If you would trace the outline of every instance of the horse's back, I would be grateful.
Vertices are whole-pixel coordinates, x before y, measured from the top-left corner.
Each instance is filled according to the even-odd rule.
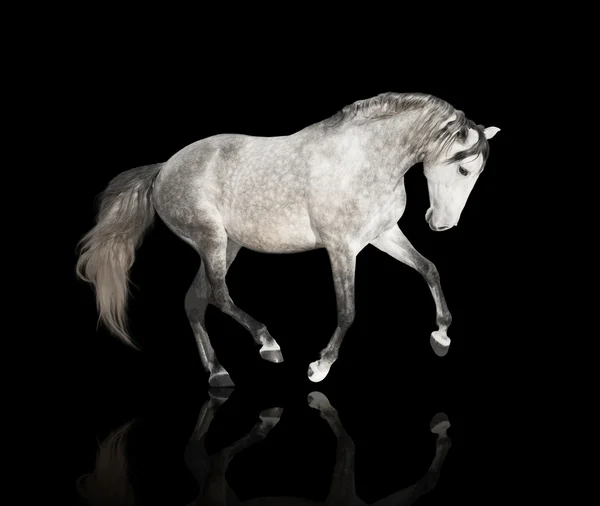
[[[197,218],[196,214],[201,207],[208,204],[215,205],[223,203],[227,186],[227,181],[231,179],[231,173],[237,165],[233,159],[248,137],[238,134],[221,134],[200,140],[186,146],[173,155],[165,164],[155,179],[153,193],[153,202],[160,217],[169,225],[173,222],[183,222],[191,225]]]
[[[183,190],[191,186],[206,193],[212,190],[214,197],[220,201],[232,199],[234,190],[245,190],[241,186],[250,186],[264,184],[264,176],[281,170],[285,165],[282,147],[290,144],[286,137],[257,137],[240,134],[220,134],[194,142],[186,146],[173,155],[164,165],[157,177],[154,187],[167,194],[178,190]]]
[[[160,217],[176,231],[189,227],[208,216],[216,217],[226,229],[229,236],[239,244],[255,251],[275,253],[287,253],[305,251],[319,246],[319,240],[311,224],[305,197],[308,180],[308,170],[298,154],[302,147],[296,136],[280,137],[255,137],[239,134],[221,134],[195,142],[185,147],[168,160],[156,179],[153,196],[155,206]]]
[[[188,185],[196,180],[205,188],[212,183],[216,184],[227,176],[227,172],[236,169],[236,156],[251,137],[239,134],[220,134],[200,140],[186,146],[173,155],[164,165],[157,177],[155,183],[155,188],[160,189],[168,193],[177,189],[181,184]]]

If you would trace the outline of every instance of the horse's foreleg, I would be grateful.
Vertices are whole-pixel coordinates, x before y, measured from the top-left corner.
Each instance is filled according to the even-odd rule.
[[[221,450],[212,457],[212,468],[211,473],[204,491],[197,504],[216,505],[223,506],[227,504],[239,504],[239,501],[232,490],[229,487],[226,480],[226,474],[229,463],[235,455],[252,445],[257,443],[266,437],[272,428],[279,422],[283,409],[278,407],[265,410],[260,413],[260,421],[256,423],[252,429],[248,434],[232,444],[228,447]]]
[[[219,362],[216,356],[206,329],[205,322],[205,314],[209,301],[211,288],[208,283],[205,266],[202,264],[195,278],[186,295],[185,302],[186,312],[194,333],[200,353],[202,363],[205,369],[209,374],[209,384],[213,387],[233,387],[234,383],[230,378],[228,373]],[[232,241],[227,242],[226,263],[226,271],[228,270],[241,247]]]
[[[446,355],[451,340],[447,337],[447,330],[451,323],[452,318],[447,306],[442,290],[438,271],[434,264],[416,250],[397,226],[395,226],[381,234],[378,238],[371,242],[371,244],[403,263],[417,270],[427,282],[436,305],[436,321],[439,329],[431,334],[433,350],[439,355]]]
[[[337,327],[327,346],[320,352],[320,359],[310,364],[308,371],[308,376],[311,381],[318,382],[324,379],[328,373],[333,363],[337,360],[340,347],[347,331],[354,321],[355,313],[354,288],[355,280],[356,252],[346,247],[328,247],[327,249],[330,259],[336,295],[338,319]]]
[[[373,506],[408,506],[412,504],[423,495],[431,491],[436,486],[439,479],[441,468],[444,461],[451,446],[451,441],[446,432],[450,425],[447,417],[443,414],[439,414],[433,417],[431,431],[437,435],[435,455],[431,464],[425,475],[414,484],[374,503]]]
[[[354,470],[355,448],[354,442],[345,430],[341,422],[337,411],[329,402],[326,396],[320,392],[316,391],[308,394],[308,402],[310,407],[319,411],[322,418],[326,421],[337,438],[336,457],[331,486],[325,504],[328,505],[336,505],[351,506],[365,504],[356,496]]]
[[[232,317],[249,331],[257,344],[261,345],[260,354],[263,359],[276,363],[283,362],[283,357],[278,344],[269,333],[265,325],[259,322],[235,305],[230,296],[225,279],[228,267],[227,262],[227,249],[229,243],[225,229],[216,225],[202,232],[200,239],[202,260],[206,269],[207,276],[210,284],[209,301],[223,312]]]

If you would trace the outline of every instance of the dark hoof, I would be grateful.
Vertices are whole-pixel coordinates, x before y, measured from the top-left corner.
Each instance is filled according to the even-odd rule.
[[[219,373],[214,375],[209,378],[209,383],[210,387],[225,388],[230,388],[235,386],[234,382],[231,379],[228,373],[224,372],[225,373]]]
[[[259,434],[266,436],[272,428],[279,423],[283,409],[279,407],[272,408],[261,411],[260,416],[259,414],[260,421],[255,427]]]
[[[332,407],[327,397],[322,393],[318,391],[313,391],[307,396],[307,400],[310,407],[314,409],[320,410],[324,410]]]
[[[437,356],[441,357],[445,356],[448,352],[449,350],[449,346],[444,346],[439,343],[432,337],[430,337],[430,343],[433,350]]]
[[[280,363],[284,361],[282,354],[280,350],[263,350],[265,351],[260,351],[260,354],[263,359],[274,363]]]
[[[264,422],[269,421],[279,420],[284,409],[280,407],[274,407],[264,410],[259,414],[259,418]]]
[[[445,413],[437,413],[432,419],[430,423],[430,429],[432,433],[438,434],[443,434],[447,431],[450,426],[449,419]]]

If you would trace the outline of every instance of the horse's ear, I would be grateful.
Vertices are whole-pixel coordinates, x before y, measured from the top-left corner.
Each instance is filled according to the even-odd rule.
[[[500,130],[500,128],[496,127],[489,127],[484,130],[484,134],[486,138],[488,140],[494,137]]]

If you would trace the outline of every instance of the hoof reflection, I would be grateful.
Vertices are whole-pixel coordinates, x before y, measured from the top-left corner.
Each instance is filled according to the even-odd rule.
[[[326,501],[318,502],[296,497],[260,497],[241,502],[227,482],[226,475],[229,464],[237,454],[268,437],[272,429],[281,421],[284,410],[276,406],[261,411],[255,424],[249,432],[228,446],[209,456],[205,446],[205,437],[218,409],[229,399],[233,389],[218,388],[209,390],[209,399],[203,404],[192,434],[185,448],[184,461],[199,486],[198,496],[187,505],[245,505],[252,506],[283,505],[329,505],[360,506],[368,504],[356,495],[354,471],[355,445],[343,426],[337,411],[324,393],[317,391],[311,392],[306,399],[309,407],[318,411],[337,438],[336,460]],[[110,434],[100,445],[93,472],[83,475],[76,483],[83,504],[92,505],[130,506],[140,504],[130,484],[126,447],[127,438],[133,422],[129,422]],[[445,413],[438,413],[431,420],[429,428],[436,437],[435,454],[427,472],[415,483],[371,504],[379,506],[406,506],[413,503],[436,486],[444,460],[451,446],[451,441],[447,433],[451,423]]]

